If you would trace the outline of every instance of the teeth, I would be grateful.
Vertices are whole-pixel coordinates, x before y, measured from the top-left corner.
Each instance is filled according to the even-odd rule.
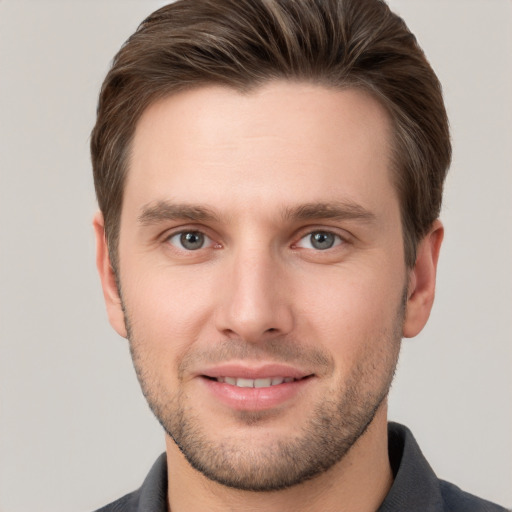
[[[239,387],[254,387],[254,383],[255,381],[251,379],[239,378],[238,378],[236,382],[236,386]]]
[[[258,388],[268,387],[285,383],[289,383],[294,381],[295,379],[291,377],[277,377],[269,378],[249,379],[245,378],[223,377],[217,377],[216,379],[218,382],[225,383],[239,387]]]
[[[254,386],[255,388],[270,387],[271,385],[272,379],[270,378],[262,378],[260,379],[255,379],[254,382]]]

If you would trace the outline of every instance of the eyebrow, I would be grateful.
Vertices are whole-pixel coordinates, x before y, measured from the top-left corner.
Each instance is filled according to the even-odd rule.
[[[343,202],[315,203],[307,203],[290,208],[286,208],[283,212],[283,219],[298,221],[327,219],[338,220],[357,220],[366,223],[370,223],[376,220],[375,214],[357,203],[349,201]]]
[[[138,217],[138,222],[145,226],[171,220],[188,220],[194,222],[207,222],[218,221],[218,216],[210,209],[206,207],[195,205],[181,204],[177,204],[166,201],[159,201],[146,205],[142,208],[142,212]]]
[[[285,221],[302,221],[326,219],[339,220],[356,220],[368,223],[375,221],[375,214],[358,204],[350,201],[342,202],[316,203],[307,203],[291,207],[284,208],[281,215]],[[144,226],[172,220],[186,220],[194,222],[219,222],[219,216],[210,208],[198,205],[180,204],[173,203],[163,200],[144,205],[137,221]]]

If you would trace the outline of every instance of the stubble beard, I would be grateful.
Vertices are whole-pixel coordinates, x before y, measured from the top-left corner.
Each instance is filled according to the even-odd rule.
[[[398,360],[405,307],[402,303],[392,328],[376,340],[343,382],[338,384],[336,389],[314,406],[304,426],[291,437],[269,440],[251,447],[251,439],[238,440],[231,438],[210,435],[208,427],[180,389],[170,397],[155,374],[145,363],[144,342],[133,334],[125,309],[125,317],[133,362],[144,395],[152,411],[166,432],[173,440],[191,466],[208,478],[225,486],[241,490],[267,492],[291,487],[322,474],[341,461],[360,437],[364,434],[388,395]],[[272,411],[252,412],[240,411],[237,418],[242,426],[256,428],[268,421],[272,421]],[[297,346],[290,349],[297,355]],[[278,351],[283,354],[282,343]]]

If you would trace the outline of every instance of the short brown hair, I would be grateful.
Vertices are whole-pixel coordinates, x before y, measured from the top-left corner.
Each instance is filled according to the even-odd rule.
[[[417,245],[439,215],[444,179],[452,157],[448,125],[440,83],[412,34],[402,19],[391,11],[383,0],[179,0],[150,14],[124,45],[115,57],[101,89],[96,122],[91,138],[91,152],[97,199],[105,220],[105,229],[112,263],[115,269],[118,262],[117,250],[124,181],[128,169],[130,146],[138,119],[151,103],[174,92],[207,84],[221,84],[245,92],[275,78],[311,82],[335,88],[360,88],[373,94],[389,112],[393,128],[393,180],[399,196],[404,237],[405,260],[408,266],[414,266]]]

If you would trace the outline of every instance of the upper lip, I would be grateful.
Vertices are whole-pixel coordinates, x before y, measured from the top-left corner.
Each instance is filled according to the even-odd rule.
[[[262,379],[266,378],[279,377],[299,379],[312,375],[312,372],[305,371],[298,368],[283,364],[277,363],[257,364],[226,363],[203,369],[196,374],[199,376],[204,376],[213,378],[224,377],[228,376],[249,379]]]

